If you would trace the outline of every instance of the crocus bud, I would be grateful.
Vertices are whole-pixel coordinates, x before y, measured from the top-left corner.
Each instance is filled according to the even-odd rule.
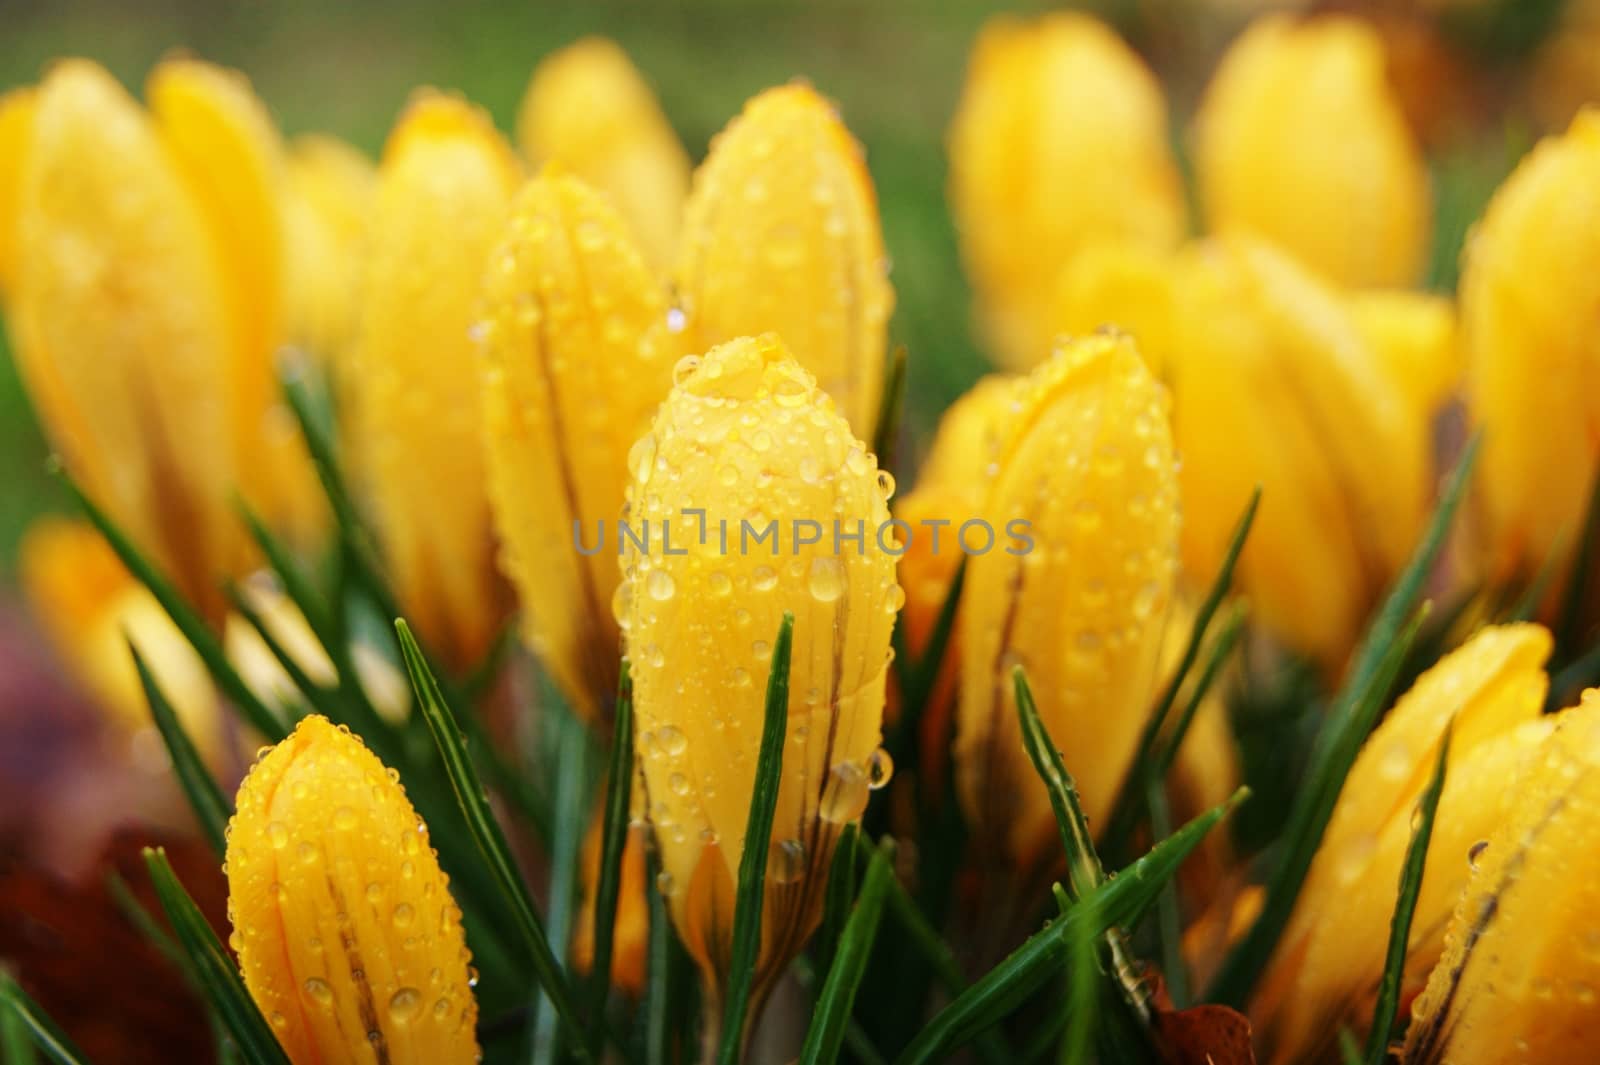
[[[1170,251],[1127,242],[1093,244],[1082,249],[1058,275],[1049,316],[1055,331],[1069,335],[1084,335],[1108,326],[1134,337],[1141,355],[1157,378],[1166,377],[1176,324],[1174,320],[1174,279],[1177,256]]]
[[[8,165],[0,170],[0,302],[13,284],[17,268],[16,231],[23,157],[32,135],[33,118],[37,104],[37,92],[31,87],[22,87],[0,94],[0,157],[8,160]]]
[[[948,135],[951,206],[960,236],[962,256],[976,294],[980,327],[998,359],[1021,370],[1047,359],[1059,324],[1051,319],[1050,306],[1058,274],[1086,245],[1127,242],[1158,248],[1174,247],[1187,228],[1186,205],[1171,152],[1165,100],[1153,74],[1111,29],[1086,14],[1060,12],[1030,22],[1002,16],[985,25],[971,56],[960,102]]]
[[[363,396],[353,430],[368,479],[382,544],[401,607],[433,650],[456,668],[468,668],[485,652],[504,616],[507,597],[496,571],[482,438],[480,376],[471,333],[485,265],[502,230],[520,172],[516,158],[484,113],[458,98],[428,91],[411,101],[389,138],[380,164],[368,271],[352,370]]]
[[[1408,1065],[1482,1065],[1505,1062],[1577,1062],[1593,1057],[1595,1008],[1600,987],[1600,931],[1596,925],[1598,881],[1589,872],[1600,846],[1600,692],[1591,688],[1578,707],[1557,714],[1558,726],[1513,788],[1506,818],[1472,849],[1471,879],[1461,894],[1445,936],[1447,945],[1424,990],[1414,1001],[1403,1061]]]
[[[374,165],[359,152],[333,137],[313,135],[300,138],[291,144],[286,166],[285,213],[286,272],[286,338],[316,358],[334,365],[341,385],[349,384],[342,378],[359,311],[360,282],[369,236],[369,223],[375,188]]]
[[[1413,827],[1413,812],[1432,772],[1444,729],[1452,728],[1450,759],[1409,942],[1406,970],[1412,991],[1418,989],[1443,948],[1443,928],[1471,869],[1465,857],[1504,815],[1506,788],[1552,725],[1541,717],[1547,682],[1543,665],[1551,650],[1550,634],[1536,625],[1486,628],[1423,675],[1368,740],[1344,782],[1335,810],[1253,1008],[1259,1040],[1270,1062],[1291,1063],[1333,1053],[1341,1024],[1361,1030],[1370,1020],[1402,866]]]
[[[971,825],[984,825],[1000,858],[1024,873],[1037,870],[1044,855],[1059,851],[1049,794],[1030,766],[1020,733],[1011,674],[1018,664],[1026,669],[1044,726],[1064,755],[1091,823],[1106,815],[1126,770],[1155,692],[1162,634],[1176,579],[1179,523],[1177,476],[1166,391],[1150,374],[1130,339],[1103,334],[1069,343],[1018,385],[1012,415],[996,449],[974,526],[961,534],[969,554],[961,617],[962,682],[955,755],[961,799]]]
[[[224,279],[218,269],[209,218],[172,149],[146,114],[102,68],[86,60],[67,60],[54,66],[41,85],[19,180],[15,286],[8,302],[19,369],[48,432],[77,480],[212,619],[221,620],[223,604],[216,579],[235,568],[242,555],[242,533],[227,503],[235,481],[230,369],[234,347]]]
[[[1401,290],[1365,290],[1349,294],[1348,304],[1354,323],[1379,363],[1385,368],[1394,386],[1411,408],[1427,418],[1437,413],[1459,386],[1462,371],[1455,308],[1450,298],[1430,293]]]
[[[30,525],[19,547],[18,576],[30,607],[63,664],[92,697],[116,732],[145,747],[158,746],[150,710],[129,646],[136,647],[191,740],[208,760],[221,755],[222,721],[218,697],[202,660],[148,590],[134,579],[99,533],[86,523],[47,516]]]
[[[615,695],[620,650],[613,604],[619,582],[618,543],[631,450],[672,384],[672,368],[679,352],[665,328],[665,299],[615,211],[595,192],[576,179],[551,170],[529,182],[516,198],[509,227],[488,262],[479,332],[484,371],[484,422],[490,498],[503,547],[502,564],[520,594],[526,638],[576,707],[595,720]]]
[[[621,215],[654,271],[665,271],[676,248],[681,217],[690,182],[690,160],[651,89],[622,49],[609,39],[589,36],[550,55],[535,69],[517,114],[516,132],[520,148],[534,166],[556,161],[606,196]]]
[[[1429,246],[1432,207],[1425,161],[1386,76],[1384,46],[1377,32],[1359,19],[1329,15],[1302,21],[1276,14],[1259,19],[1229,50],[1208,88],[1196,120],[1196,163],[1200,198],[1209,227],[1215,232],[1249,231],[1276,242],[1317,271],[1349,286],[1404,286],[1418,282]]]
[[[477,1006],[461,918],[426,832],[397,777],[351,733],[320,716],[309,716],[256,763],[240,787],[227,834],[228,915],[245,985],[295,1065],[334,1061],[386,1061],[401,1065],[475,1062]]]
[[[762,92],[713,141],[709,156],[695,174],[673,280],[690,350],[701,351],[741,336],[774,331],[835,401],[858,437],[873,436],[885,370],[887,323],[894,301],[874,190],[860,150],[831,104],[806,85],[796,83]]]
[[[1257,485],[1263,490],[1259,509],[1237,575],[1260,620],[1292,648],[1337,671],[1375,599],[1407,560],[1424,523],[1430,478],[1429,419],[1405,401],[1359,332],[1338,295],[1265,243],[1236,238],[1206,243],[1193,251],[1181,272],[1172,365],[1177,443],[1183,458],[1184,564],[1202,586],[1214,579],[1239,516]]]
[[[727,970],[735,890],[763,729],[766,681],[782,616],[794,615],[786,743],[766,880],[762,945],[754,977],[759,999],[818,923],[833,849],[842,826],[861,817],[871,789],[890,771],[879,749],[891,629],[902,598],[894,573],[895,534],[885,502],[893,486],[817,382],[771,334],[729,342],[679,368],[678,381],[635,451],[627,522],[649,544],[627,539],[622,615],[633,679],[640,783],[662,862],[660,884],[680,936],[700,965],[714,997]]]
[[[1582,112],[1564,135],[1542,140],[1498,191],[1466,247],[1459,299],[1466,366],[1466,397],[1472,420],[1484,430],[1484,452],[1478,478],[1478,511],[1491,573],[1500,579],[1533,575],[1557,552],[1566,557],[1578,539],[1600,449],[1600,396],[1594,387],[1600,360],[1593,329],[1588,327],[1600,302],[1600,108]]]

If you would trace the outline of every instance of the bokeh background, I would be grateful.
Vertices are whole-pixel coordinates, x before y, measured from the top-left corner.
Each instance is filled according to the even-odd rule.
[[[877,187],[898,301],[892,336],[911,351],[910,426],[925,437],[941,409],[987,367],[970,334],[967,296],[945,200],[944,131],[955,105],[970,43],[980,23],[1000,9],[1026,11],[1061,5],[997,5],[968,0],[825,0],[813,3],[736,0],[558,3],[533,0],[428,4],[412,0],[221,2],[194,0],[0,1],[0,90],[35,80],[51,59],[78,54],[97,59],[136,90],[157,58],[180,49],[247,72],[288,134],[327,130],[374,154],[412,88],[425,84],[461,90],[508,128],[533,65],[551,50],[592,32],[618,39],[651,80],[693,157],[702,157],[710,138],[753,92],[794,77],[806,77],[839,103],[846,122],[864,144]],[[1328,4],[1252,0],[1106,0],[1080,5],[1109,19],[1147,57],[1168,86],[1175,142],[1182,158],[1186,124],[1218,54],[1246,20],[1268,8],[1357,7],[1376,18],[1390,36],[1393,72],[1434,161],[1438,221],[1431,284],[1449,289],[1462,235],[1501,176],[1541,128],[1558,125],[1600,78],[1596,4],[1585,0],[1429,0]],[[7,354],[0,355],[0,596],[12,598],[17,540],[33,516],[65,505],[45,466],[47,450]]]

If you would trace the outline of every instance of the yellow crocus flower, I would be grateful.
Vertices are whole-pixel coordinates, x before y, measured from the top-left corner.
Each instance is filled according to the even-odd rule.
[[[685,368],[636,452],[628,523],[654,539],[626,544],[623,623],[632,672],[644,802],[661,856],[661,886],[680,936],[700,965],[713,1000],[719,998],[728,963],[736,884],[763,726],[764,693],[776,635],[784,612],[795,615],[785,761],[770,847],[762,943],[754,984],[759,1000],[818,923],[832,852],[842,825],[859,818],[885,767],[878,755],[891,630],[902,597],[894,573],[895,540],[885,500],[892,485],[826,393],[774,335],[729,341]]]
[[[1369,289],[1350,293],[1347,300],[1354,323],[1380,364],[1385,367],[1395,388],[1412,409],[1429,418],[1440,410],[1459,386],[1462,370],[1455,306],[1448,297],[1418,291]]]
[[[1055,330],[1070,335],[1083,335],[1111,326],[1135,337],[1140,353],[1155,376],[1165,378],[1169,371],[1167,364],[1173,343],[1176,257],[1171,251],[1128,242],[1103,242],[1084,247],[1058,275],[1049,316]]]
[[[365,156],[340,140],[322,135],[308,135],[291,142],[286,165],[285,215],[287,340],[341,371],[355,332],[360,306],[360,289],[376,182],[374,167]]]
[[[1051,305],[1057,277],[1080,251],[1090,244],[1125,242],[1156,248],[1175,247],[1187,229],[1186,205],[1170,146],[1166,104],[1155,76],[1108,26],[1082,13],[1056,13],[1031,21],[999,16],[985,26],[972,51],[960,102],[947,137],[950,166],[949,196],[966,268],[976,294],[980,328],[997,359],[1021,370],[1047,359],[1060,323],[1052,320]]]
[[[1451,756],[1412,929],[1406,969],[1413,988],[1419,988],[1442,949],[1445,924],[1470,871],[1466,855],[1504,816],[1506,782],[1514,779],[1554,724],[1540,716],[1548,682],[1543,668],[1553,642],[1543,627],[1511,625],[1484,629],[1425,673],[1369,738],[1345,780],[1335,810],[1253,1008],[1265,1060],[1286,1065],[1331,1052],[1341,1023],[1361,1029],[1370,1019],[1415,806],[1428,781],[1445,727],[1452,726]]]
[[[488,258],[479,340],[484,370],[484,420],[489,494],[503,546],[502,564],[520,594],[526,636],[576,708],[595,721],[614,697],[620,653],[613,603],[620,580],[616,541],[629,473],[629,453],[669,389],[679,349],[665,327],[665,298],[612,206],[580,180],[549,170],[526,185],[516,199],[504,238]]]
[[[227,835],[228,910],[234,946],[247,989],[295,1064],[376,1060],[408,1065],[478,1061],[477,1006],[461,918],[422,823],[397,778],[354,735],[319,716],[309,716],[258,761],[241,785]]]
[[[1209,227],[1215,232],[1250,231],[1278,243],[1314,269],[1348,286],[1405,286],[1419,281],[1430,239],[1432,204],[1425,161],[1387,77],[1383,39],[1370,25],[1353,17],[1323,16],[1304,20],[1273,14],[1256,21],[1229,49],[1207,90],[1196,119],[1195,158],[1200,198]]]
[[[609,198],[624,219],[654,271],[665,271],[676,249],[683,207],[690,186],[690,159],[649,86],[623,50],[608,38],[586,37],[546,57],[535,70],[519,108],[515,127],[520,148],[534,166],[556,161]]]
[[[497,574],[483,450],[478,357],[471,337],[485,266],[502,230],[521,171],[509,146],[483,113],[461,98],[426,91],[411,101],[390,135],[380,163],[368,270],[351,371],[361,390],[359,414],[351,427],[377,516],[381,540],[401,607],[431,648],[457,669],[474,665],[488,647],[504,615],[507,598]]]
[[[1050,360],[1016,385],[1016,397],[976,514],[997,536],[985,552],[981,533],[971,533],[961,620],[962,679],[955,756],[960,796],[970,823],[993,826],[991,848],[1023,874],[1038,870],[1044,855],[1056,852],[1054,817],[1045,788],[1033,772],[1021,740],[1011,677],[1014,665],[1026,668],[1045,728],[1064,753],[1091,823],[1106,816],[1130,759],[1157,685],[1161,643],[1178,570],[1178,482],[1166,391],[1149,373],[1131,339],[1103,335],[1065,343]]]
[[[1215,577],[1236,521],[1257,484],[1263,492],[1259,513],[1241,559],[1237,577],[1262,621],[1290,646],[1337,671],[1375,599],[1408,557],[1424,524],[1430,476],[1429,419],[1405,400],[1334,292],[1270,245],[1242,238],[1210,241],[1190,251],[1181,270],[1172,356],[1176,435],[1182,462],[1184,564],[1195,581],[1203,584]]]
[[[805,84],[796,83],[762,92],[713,141],[709,156],[696,172],[672,280],[689,350],[702,351],[740,336],[774,331],[838,404],[859,437],[873,436],[885,370],[888,319],[894,302],[873,186],[860,149],[830,103]]]
[[[22,87],[0,94],[0,157],[8,161],[8,165],[0,168],[0,297],[13,286],[16,270],[16,232],[21,179],[20,161],[31,138],[33,119],[37,104],[37,91],[31,87]]]
[[[1479,513],[1491,574],[1502,579],[1532,575],[1556,552],[1569,553],[1579,533],[1600,450],[1600,338],[1590,326],[1600,315],[1600,107],[1582,111],[1566,134],[1541,141],[1496,194],[1467,243],[1459,298],[1466,367],[1466,400],[1473,421],[1484,430],[1484,452],[1479,475]]]
[[[35,117],[25,136],[17,135],[13,279],[5,300],[20,369],[46,428],[78,480],[214,621],[222,614],[218,580],[240,570],[249,557],[230,502],[238,492],[272,523],[302,540],[321,526],[322,502],[301,442],[277,395],[273,356],[281,338],[281,145],[270,119],[241,76],[193,59],[173,59],[156,66],[148,85],[147,115],[103,69],[83,59],[57,63],[33,96]]]
[[[1593,1058],[1596,1005],[1600,990],[1600,927],[1597,923],[1597,880],[1586,872],[1600,845],[1600,690],[1590,689],[1577,707],[1558,714],[1558,724],[1513,790],[1506,819],[1475,848],[1474,869],[1451,918],[1444,952],[1414,1005],[1403,1060],[1408,1065],[1472,1065],[1515,1062],[1578,1062]]]
[[[179,720],[201,754],[214,762],[222,752],[222,721],[217,694],[198,655],[152,595],[127,571],[106,541],[87,523],[47,516],[30,526],[20,545],[18,564],[20,583],[33,612],[57,654],[119,731],[130,738],[153,729],[152,718],[128,643],[137,647]]]

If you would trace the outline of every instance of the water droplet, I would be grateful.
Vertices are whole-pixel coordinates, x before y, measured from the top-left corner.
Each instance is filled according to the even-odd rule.
[[[421,994],[417,989],[410,987],[402,987],[393,994],[389,1000],[388,1007],[390,1018],[398,1023],[406,1023],[410,1021],[417,1011],[421,1003]]]
[[[676,385],[683,385],[698,369],[701,363],[700,355],[687,355],[678,360],[673,369],[673,380]]]
[[[808,578],[808,584],[811,595],[817,602],[827,603],[837,601],[844,593],[847,586],[847,573],[843,560],[834,556],[816,556],[811,562]]]
[[[892,497],[896,489],[896,482],[894,477],[889,471],[880,470],[877,475],[877,484],[879,492],[885,500]]]
[[[877,790],[887,785],[892,777],[894,770],[893,759],[885,748],[879,747],[868,758],[866,773],[868,784],[870,790]]]
[[[681,797],[687,795],[690,789],[689,781],[686,775],[682,773],[674,773],[669,777],[668,786],[670,791],[674,794]]]
[[[289,841],[289,833],[286,825],[279,821],[271,821],[267,826],[267,834],[273,849],[283,849]]]
[[[777,585],[777,575],[775,569],[770,566],[763,565],[755,568],[751,574],[751,588],[756,591],[769,591]]]
[[[667,330],[673,334],[681,334],[687,326],[687,316],[682,308],[674,306],[668,310],[666,318]]]
[[[687,740],[684,734],[676,727],[668,725],[662,727],[657,733],[657,742],[664,753],[670,757],[676,757],[682,755],[687,747]]]
[[[858,819],[865,810],[870,791],[866,772],[855,762],[840,762],[830,769],[830,779],[824,790],[819,809],[821,819],[840,825]]]
[[[618,625],[624,629],[628,628],[630,623],[629,618],[632,602],[632,584],[624,579],[617,587],[611,598],[611,608],[613,616]]]
[[[327,1007],[331,1007],[333,997],[330,986],[323,980],[313,977],[305,980],[303,986],[306,994],[320,1005]]]
[[[354,829],[357,823],[356,811],[348,806],[340,806],[335,812],[333,818],[334,827],[342,831],[348,831]]]
[[[1488,840],[1479,840],[1470,846],[1467,856],[1469,867],[1475,871],[1478,867],[1478,863],[1481,856],[1489,845]]]
[[[708,585],[712,593],[719,597],[725,597],[731,594],[733,586],[731,580],[725,572],[717,571],[711,574],[708,579]]]
[[[412,906],[403,902],[396,905],[392,914],[392,921],[396,928],[404,929],[412,923],[415,914]]]
[[[654,468],[657,451],[657,441],[654,433],[647,433],[636,441],[630,449],[627,459],[627,466],[639,484],[647,484]]]
[[[676,585],[674,579],[665,569],[657,568],[650,571],[646,579],[646,589],[651,598],[657,601],[665,602],[673,598],[676,590]]]
[[[768,880],[780,884],[790,884],[799,880],[804,873],[806,860],[804,844],[799,840],[791,838],[780,841],[769,849],[767,875]]]
[[[657,875],[656,884],[658,892],[664,897],[671,898],[675,887],[675,883],[671,873],[664,870]]]

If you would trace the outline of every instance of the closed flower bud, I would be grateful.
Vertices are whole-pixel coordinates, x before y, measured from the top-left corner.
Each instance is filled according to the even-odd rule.
[[[266,752],[241,784],[227,834],[226,869],[231,940],[248,990],[294,1064],[376,1060],[408,1065],[477,1061],[477,1005],[460,916],[422,823],[397,778],[352,733],[320,716],[308,716],[288,738]]]
[[[1473,869],[1450,922],[1445,950],[1413,1007],[1403,1060],[1408,1065],[1475,1065],[1508,1062],[1574,1062],[1592,1059],[1597,996],[1600,992],[1599,880],[1591,873],[1600,843],[1600,691],[1592,688],[1577,707],[1557,715],[1558,726],[1511,791],[1509,812],[1500,825],[1473,848]]]
[[[1291,647],[1336,671],[1377,597],[1410,555],[1424,522],[1429,481],[1429,419],[1404,401],[1336,294],[1267,244],[1237,238],[1200,245],[1182,268],[1172,363],[1177,443],[1183,457],[1184,563],[1197,582],[1209,582],[1218,570],[1236,522],[1257,485],[1262,487],[1261,506],[1239,564],[1239,580],[1261,620]]]
[[[222,754],[222,721],[219,700],[202,660],[148,590],[134,579],[99,533],[87,524],[48,516],[30,526],[19,547],[19,580],[33,614],[74,679],[86,689],[120,735],[144,738],[143,749],[159,748],[148,703],[128,644],[135,645],[191,740],[208,760]]]
[[[1360,1028],[1370,1021],[1403,861],[1413,828],[1413,812],[1431,774],[1444,730],[1452,729],[1450,759],[1412,929],[1406,968],[1412,991],[1418,989],[1442,950],[1445,921],[1471,870],[1466,855],[1504,816],[1506,783],[1515,779],[1551,726],[1541,715],[1547,682],[1543,666],[1552,646],[1549,634],[1537,625],[1514,625],[1483,630],[1424,674],[1370,737],[1346,779],[1316,857],[1253,1008],[1259,1036],[1271,1062],[1291,1063],[1331,1053],[1341,1024]]]
[[[4,299],[8,290],[12,287],[17,269],[16,230],[21,177],[21,162],[32,135],[33,118],[37,104],[37,91],[30,87],[23,87],[0,94],[0,157],[8,160],[8,165],[0,170],[0,302]]]
[[[1498,578],[1530,577],[1556,553],[1565,558],[1579,537],[1600,451],[1600,397],[1595,388],[1600,361],[1591,324],[1600,303],[1600,109],[1581,112],[1566,134],[1539,143],[1496,194],[1467,244],[1459,297],[1466,366],[1466,397],[1472,420],[1484,430],[1484,452],[1478,478],[1479,511],[1490,571]]]
[[[502,231],[520,170],[508,145],[481,112],[459,98],[429,92],[414,99],[391,134],[380,162],[369,264],[351,369],[362,399],[353,427],[389,568],[401,606],[431,648],[457,669],[477,664],[504,617],[507,597],[496,571],[483,449],[478,358],[471,338],[485,265]]]
[[[333,365],[341,386],[348,385],[346,360],[359,314],[360,281],[365,262],[375,185],[374,166],[364,155],[333,137],[314,135],[300,138],[291,144],[286,166],[285,212],[286,273],[286,338],[319,360]],[[343,402],[354,389],[346,389],[340,397]]]
[[[1153,698],[1164,627],[1176,579],[1179,519],[1176,465],[1165,389],[1150,375],[1131,340],[1106,334],[1068,343],[1017,387],[1013,413],[998,445],[977,514],[996,537],[991,548],[970,533],[961,625],[962,682],[955,755],[961,799],[970,824],[983,826],[993,849],[1021,872],[1035,872],[1055,844],[1055,824],[1047,791],[1032,770],[1020,733],[1010,673],[1018,664],[1026,669],[1044,726],[1064,753],[1091,823],[1107,815]]]
[[[1348,303],[1354,324],[1406,403],[1423,417],[1430,417],[1441,409],[1459,386],[1462,370],[1455,308],[1450,298],[1423,292],[1400,290],[1366,290],[1349,294]]]
[[[556,161],[606,196],[621,215],[654,271],[665,271],[676,249],[680,222],[690,183],[690,159],[649,86],[621,48],[609,39],[589,36],[549,56],[536,69],[518,110],[516,130],[520,148],[534,166]]]
[[[208,213],[162,133],[105,70],[87,61],[71,60],[56,64],[40,86],[31,136],[22,155],[18,203],[15,287],[8,303],[19,369],[52,440],[79,482],[213,619],[220,619],[223,606],[216,579],[238,566],[243,539],[227,503],[235,481],[230,371],[235,338]]]
[[[673,279],[684,320],[688,350],[701,351],[741,336],[774,332],[835,401],[857,435],[869,439],[874,431],[885,370],[887,323],[894,302],[874,189],[861,152],[831,104],[806,85],[793,84],[760,93],[713,141],[709,156],[696,172]]]
[[[1280,15],[1261,18],[1231,47],[1210,84],[1197,115],[1195,156],[1200,198],[1209,227],[1216,232],[1249,231],[1274,241],[1329,279],[1350,286],[1404,286],[1418,282],[1429,246],[1432,207],[1425,161],[1386,76],[1384,45],[1376,30],[1356,18],[1327,16],[1301,21]]]
[[[684,368],[638,450],[629,495],[629,523],[650,544],[627,543],[622,614],[634,686],[638,758],[645,805],[661,856],[660,880],[674,923],[715,996],[727,967],[737,878],[763,730],[766,681],[782,616],[791,613],[794,621],[784,762],[769,853],[761,946],[754,984],[759,999],[819,922],[826,880],[839,829],[862,815],[870,789],[885,781],[889,768],[879,748],[891,628],[902,597],[894,575],[895,534],[885,503],[892,485],[829,398],[774,335],[728,342]]]
[[[503,547],[502,561],[521,598],[527,638],[574,705],[594,720],[615,694],[620,650],[613,604],[620,578],[617,558],[631,450],[669,389],[679,349],[665,329],[665,299],[616,213],[595,191],[569,175],[548,171],[526,185],[516,199],[504,238],[487,260],[480,339],[484,370],[484,415],[489,493]]]
[[[1080,13],[1058,13],[1030,22],[1002,16],[985,26],[972,53],[958,109],[948,134],[951,206],[961,240],[962,255],[977,298],[980,326],[996,356],[1010,366],[1024,370],[1048,358],[1059,323],[1051,319],[1051,303],[1058,274],[1090,244],[1125,242],[1156,248],[1175,247],[1188,226],[1180,178],[1171,154],[1166,106],[1158,81],[1140,59],[1105,24]]]

